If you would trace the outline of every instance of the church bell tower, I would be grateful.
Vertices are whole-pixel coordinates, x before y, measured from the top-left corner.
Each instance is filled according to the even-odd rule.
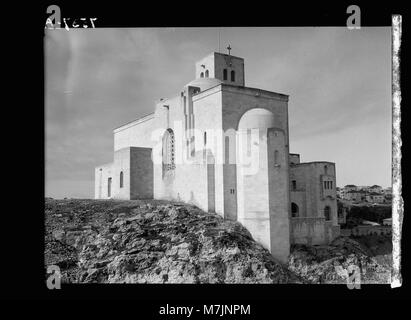
[[[220,52],[214,52],[207,56],[202,59],[196,63],[196,79],[203,78],[214,78],[219,80],[226,84],[241,86],[245,86],[244,63],[244,59],[239,57],[232,56],[230,52],[231,52],[231,48],[229,45],[227,48],[229,52],[228,54],[218,53]]]

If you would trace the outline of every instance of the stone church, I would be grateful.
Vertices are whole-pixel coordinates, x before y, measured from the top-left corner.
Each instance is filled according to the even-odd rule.
[[[292,243],[302,243],[315,245],[328,243],[339,234],[336,195],[336,172],[334,163],[323,161],[302,163],[299,154],[289,153],[288,95],[245,86],[244,59],[233,55],[214,52],[195,63],[195,79],[184,86],[175,97],[160,100],[156,102],[154,112],[114,129],[114,157],[113,162],[95,168],[95,199],[145,199],[150,198],[180,201],[193,204],[206,211],[216,213],[227,219],[238,221],[247,228],[255,239],[271,252],[274,257],[283,262],[287,260]]]

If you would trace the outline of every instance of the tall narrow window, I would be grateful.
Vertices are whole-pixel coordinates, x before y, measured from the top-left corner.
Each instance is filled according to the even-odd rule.
[[[208,78],[209,76],[209,72],[207,69],[205,72],[205,77]]]
[[[331,208],[328,206],[327,205],[324,209],[324,216],[326,221],[332,220],[331,219]]]
[[[204,146],[206,146],[207,142],[207,132],[204,132]]]
[[[121,171],[120,174],[120,188],[123,188],[123,171]]]
[[[111,188],[112,178],[110,177],[108,178],[108,182],[107,189],[108,187],[107,192],[107,196],[110,197],[111,197]]]
[[[296,186],[296,180],[292,180],[292,190],[296,190],[297,189]]]
[[[174,138],[174,134],[172,130],[171,129],[167,129],[163,137],[162,159],[163,169],[163,178],[166,172],[176,169],[175,168],[175,159]]]
[[[334,182],[330,181],[330,189],[333,189],[333,183]]]
[[[227,69],[224,69],[223,72],[223,80],[227,80],[228,78],[228,74]]]
[[[204,78],[204,73],[202,71],[200,74],[200,78]]]
[[[326,181],[324,181],[323,184],[324,189],[327,189],[326,185]]]
[[[326,164],[324,167],[324,174],[327,175],[328,175],[328,167]]]
[[[247,129],[247,137],[246,135],[247,141],[246,141],[247,143],[247,155],[248,157],[251,156],[251,129]]]
[[[276,150],[274,152],[274,164],[275,166],[279,166],[280,165],[279,162],[279,152],[280,151]]]
[[[233,69],[231,72],[231,81],[234,82],[235,80],[235,72]]]
[[[230,145],[230,141],[228,136],[226,136],[225,139],[225,164],[229,164],[229,157]]]

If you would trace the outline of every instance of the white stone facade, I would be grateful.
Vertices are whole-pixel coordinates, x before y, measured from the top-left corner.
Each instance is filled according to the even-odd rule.
[[[336,199],[335,164],[327,162],[300,163],[299,154],[289,154],[288,113],[288,95],[245,87],[244,62],[242,58],[219,53],[213,53],[196,63],[196,79],[187,84],[176,97],[161,100],[157,102],[153,113],[114,130],[114,162],[95,168],[95,198],[137,199],[150,198],[182,201],[193,204],[206,211],[218,213],[225,218],[241,222],[262,245],[272,252],[273,256],[285,262],[288,258],[291,243],[323,244],[332,240],[339,232]],[[298,215],[292,213],[291,203],[298,205]],[[296,181],[296,190],[289,181]]]

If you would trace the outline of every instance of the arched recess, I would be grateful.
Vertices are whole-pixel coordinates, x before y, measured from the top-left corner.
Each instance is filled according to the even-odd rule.
[[[238,123],[238,130],[252,129],[257,128],[265,129],[275,127],[274,118],[274,114],[270,111],[264,108],[253,108],[246,111],[241,117]]]
[[[297,204],[293,202],[291,204],[291,214],[293,218],[298,217],[299,217],[299,208]]]
[[[283,164],[286,164],[286,130],[277,126],[275,113],[267,108],[248,108],[242,114],[238,121],[237,129],[237,156],[238,220],[249,230],[253,237],[259,241],[274,254],[284,260],[289,249],[289,229],[290,207],[289,198],[283,189],[289,179],[288,168]],[[251,144],[251,152],[249,157],[247,150]],[[275,162],[282,165],[281,169],[276,167]],[[277,149],[278,153],[274,154]]]

